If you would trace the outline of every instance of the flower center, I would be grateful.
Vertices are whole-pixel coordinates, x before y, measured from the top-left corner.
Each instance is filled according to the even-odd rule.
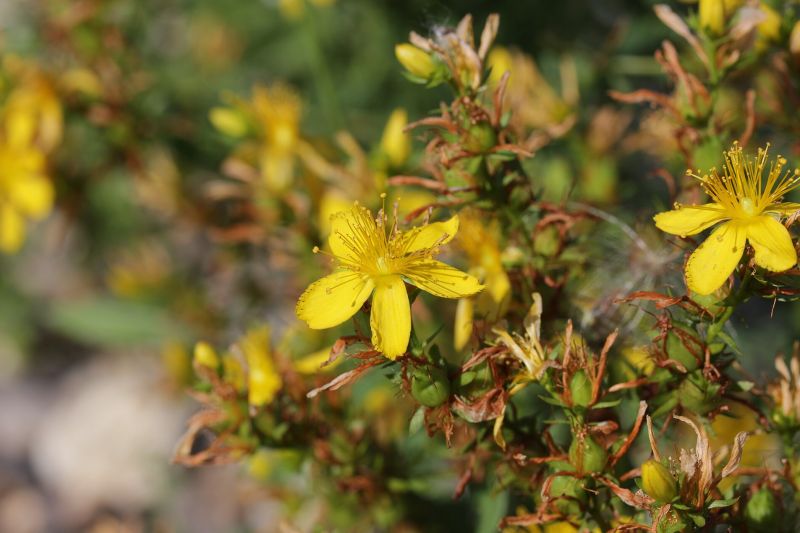
[[[757,214],[757,210],[755,202],[749,197],[744,197],[746,198],[741,199],[740,204],[741,211],[747,216],[753,216]]]

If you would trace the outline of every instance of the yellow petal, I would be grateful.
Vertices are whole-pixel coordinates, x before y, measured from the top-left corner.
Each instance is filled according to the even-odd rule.
[[[380,230],[376,225],[369,211],[360,205],[355,205],[344,211],[334,214],[331,218],[331,232],[328,240],[331,251],[341,262],[359,265],[365,253],[364,249],[368,243],[370,236],[379,237]]]
[[[27,109],[10,108],[7,114],[5,122],[6,132],[8,145],[16,149],[22,149],[28,147],[33,141],[36,131],[36,116]]]
[[[454,331],[454,346],[456,350],[461,350],[466,346],[470,339],[473,331],[474,301],[472,298],[463,298],[458,301],[456,308]]]
[[[54,193],[53,187],[50,181],[46,178],[42,176],[31,176],[26,178],[16,179],[13,181],[9,190],[10,200],[22,213],[32,218],[37,219],[41,218],[49,212],[52,206]]]
[[[429,249],[435,246],[441,246],[451,241],[457,232],[459,227],[459,220],[457,214],[447,221],[431,223],[420,227],[415,228],[403,234],[398,243],[400,254],[406,254],[418,251]]]
[[[688,287],[695,292],[702,295],[710,294],[722,286],[738,264],[743,252],[746,238],[746,231],[740,224],[729,222],[718,227],[691,255],[686,265],[686,278]]]
[[[248,366],[248,401],[250,405],[260,406],[270,404],[282,385],[282,378],[275,367],[270,348],[270,330],[265,326],[250,330],[238,344],[244,353]]]
[[[423,260],[414,262],[403,270],[402,274],[408,278],[417,287],[436,296],[446,298],[460,298],[472,295],[482,290],[484,286],[474,277],[462,271],[436,260]]]
[[[755,263],[768,270],[778,272],[792,268],[797,262],[797,254],[789,232],[784,225],[767,215],[761,215],[747,225],[747,237],[755,252]]]
[[[24,240],[25,234],[25,224],[21,215],[9,205],[0,205],[0,250],[6,253],[13,253],[19,250]]]
[[[366,275],[348,270],[339,270],[311,284],[299,298],[296,308],[296,315],[313,329],[323,329],[333,327],[345,321],[351,317],[359,310],[374,288],[374,282]]]
[[[663,231],[671,234],[683,236],[694,235],[706,229],[724,218],[724,212],[722,208],[719,204],[712,203],[699,206],[683,206],[675,210],[660,213],[654,216],[654,220],[657,227]]]
[[[388,358],[394,359],[404,354],[408,344],[411,328],[411,321],[410,306],[404,282],[400,276],[385,276],[377,283],[372,303],[371,319],[372,337],[372,344]]]

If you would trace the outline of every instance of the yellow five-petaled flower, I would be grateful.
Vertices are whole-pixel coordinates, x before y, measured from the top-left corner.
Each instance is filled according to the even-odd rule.
[[[698,206],[678,206],[672,211],[657,214],[654,218],[657,227],[666,232],[682,236],[695,235],[716,224],[721,223],[691,255],[686,265],[686,280],[690,290],[702,295],[710,294],[722,286],[738,264],[747,242],[753,247],[755,264],[770,271],[779,272],[792,268],[797,262],[797,254],[791,237],[786,227],[779,222],[780,218],[800,210],[800,204],[781,201],[785,194],[800,186],[800,172],[783,171],[786,161],[782,156],[771,162],[765,183],[762,177],[767,164],[768,147],[759,150],[756,158],[746,157],[738,143],[725,153],[725,163],[722,174],[715,169],[705,176],[692,175],[700,181],[713,202]]]
[[[370,318],[373,346],[389,358],[394,359],[404,354],[409,341],[411,326],[410,304],[405,286],[406,281],[433,295],[446,298],[459,298],[477,293],[484,288],[476,278],[433,258],[441,246],[452,240],[458,229],[458,217],[401,232],[394,225],[389,229],[384,211],[376,218],[365,208],[356,204],[351,209],[333,215],[329,247],[339,266],[333,273],[311,284],[300,297],[296,309],[297,316],[314,329],[332,328],[352,317],[374,291]]]

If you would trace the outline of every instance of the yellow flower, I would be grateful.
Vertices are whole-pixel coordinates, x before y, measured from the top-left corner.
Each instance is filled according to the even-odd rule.
[[[337,270],[310,285],[297,301],[296,315],[314,329],[324,329],[339,325],[354,315],[374,291],[371,313],[372,342],[376,349],[392,359],[404,354],[409,340],[411,325],[410,305],[404,282],[406,280],[423,290],[439,297],[458,298],[476,293],[483,288],[476,278],[432,258],[441,246],[452,240],[458,229],[458,217],[402,232],[398,231],[395,225],[387,230],[387,219],[383,211],[376,220],[367,209],[356,204],[349,210],[332,216],[332,229],[329,239],[330,249],[338,264]]]
[[[722,175],[715,169],[702,177],[695,175],[713,202],[698,206],[676,206],[675,210],[657,214],[654,218],[657,227],[665,232],[681,236],[694,235],[716,224],[721,223],[691,255],[686,265],[686,278],[689,289],[705,296],[721,287],[739,262],[747,241],[753,247],[755,264],[777,273],[793,267],[797,262],[797,255],[789,232],[779,219],[800,209],[800,204],[781,202],[783,196],[800,185],[800,172],[783,171],[786,160],[780,156],[770,166],[765,184],[762,179],[767,160],[768,147],[759,150],[756,159],[745,157],[740,146],[736,144],[725,154],[726,160]]]
[[[246,359],[248,367],[248,401],[250,405],[259,406],[269,404],[273,399],[282,386],[282,380],[276,369],[270,351],[270,333],[268,327],[264,326],[250,330],[238,344]]]
[[[0,132],[0,250],[6,253],[14,253],[22,246],[26,232],[25,221],[43,219],[52,208],[54,193],[53,187],[46,174],[44,153],[34,144],[36,132],[35,116],[18,112],[4,116],[3,128]]]

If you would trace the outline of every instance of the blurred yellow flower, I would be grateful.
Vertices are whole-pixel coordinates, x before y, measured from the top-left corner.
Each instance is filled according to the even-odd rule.
[[[301,110],[300,98],[286,86],[277,85],[270,88],[254,87],[252,104],[261,141],[260,166],[262,176],[274,190],[283,190],[291,183],[295,169],[295,157],[299,139],[299,125]]]
[[[472,322],[476,314],[492,323],[497,321],[506,311],[511,295],[511,285],[510,280],[502,264],[497,227],[486,227],[473,215],[462,215],[460,219],[462,230],[459,234],[457,241],[468,257],[471,267],[469,271],[485,284],[486,290],[471,298],[459,300],[454,337],[454,343],[457,350],[461,350],[468,342],[472,333]]]
[[[256,138],[255,147],[250,143],[243,144],[240,151],[258,167],[265,184],[270,191],[283,191],[290,185],[295,174],[297,159],[307,147],[300,137],[299,127],[302,108],[300,99],[294,91],[285,85],[277,84],[270,87],[259,85],[253,87],[250,102],[225,94],[231,105],[212,108],[209,113],[209,120],[222,133],[233,138],[244,138],[251,132]]]
[[[698,206],[677,206],[674,210],[657,214],[654,218],[657,227],[663,231],[680,236],[695,235],[716,224],[722,223],[691,255],[686,265],[686,276],[688,287],[697,294],[708,295],[721,287],[739,262],[747,241],[753,247],[755,264],[776,273],[791,268],[797,263],[797,255],[790,235],[786,227],[779,222],[779,218],[799,210],[800,204],[782,202],[783,196],[800,185],[800,172],[783,171],[786,161],[782,156],[771,163],[765,184],[762,178],[766,166],[768,148],[759,149],[756,159],[746,157],[737,143],[725,155],[726,161],[721,176],[716,168],[704,176],[692,175],[699,180],[713,202]]]
[[[497,46],[488,55],[487,62],[491,71],[489,83],[495,87],[506,72],[511,73],[505,95],[505,109],[513,109],[512,124],[517,124],[523,128],[548,130],[548,135],[557,136],[566,132],[574,121],[574,108],[578,99],[577,81],[574,63],[568,59],[561,63],[562,84],[562,92],[560,96],[542,75],[533,59],[525,54]]]
[[[374,291],[371,314],[372,344],[388,358],[394,359],[405,353],[410,336],[411,322],[410,306],[404,279],[437,297],[458,298],[476,293],[484,288],[474,277],[434,259],[440,247],[452,240],[458,229],[459,220],[456,215],[447,221],[433,223],[401,233],[395,225],[387,229],[387,218],[383,210],[376,221],[367,209],[357,205],[332,217],[332,230],[328,241],[332,255],[338,263],[338,269],[331,274],[311,284],[299,298],[296,308],[296,315],[314,329],[324,329],[339,325],[354,315]]]
[[[780,39],[782,20],[781,14],[766,2],[762,1],[759,4],[759,9],[765,18],[757,26],[757,30],[756,49],[763,50],[772,42],[776,42]]]
[[[401,108],[397,108],[392,111],[383,132],[380,143],[380,150],[386,157],[391,167],[399,167],[404,164],[410,154],[411,146],[409,134],[404,131],[408,121],[407,113],[405,109]]]
[[[36,114],[24,114],[20,108],[4,113],[0,134],[0,250],[6,253],[13,253],[19,250],[24,240],[26,232],[26,220],[41,220],[51,211],[54,195],[54,189],[46,174],[45,154],[35,143],[36,129]]]
[[[248,403],[253,406],[262,406],[271,403],[275,396],[282,386],[282,379],[276,368],[272,357],[270,343],[270,331],[265,325],[251,330],[237,343],[244,355],[248,366]]]

